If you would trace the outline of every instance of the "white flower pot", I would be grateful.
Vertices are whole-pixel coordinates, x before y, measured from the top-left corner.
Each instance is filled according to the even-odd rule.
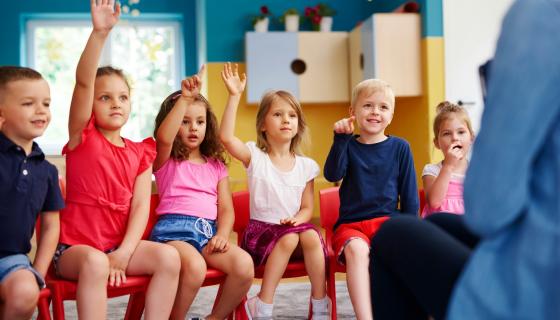
[[[269,19],[268,17],[263,18],[265,19],[261,19],[256,22],[254,26],[256,32],[266,32],[268,31]]]
[[[285,18],[285,31],[290,32],[295,32],[299,31],[299,15],[286,15]]]
[[[332,29],[333,17],[329,16],[325,16],[321,18],[320,25],[320,29],[318,29],[322,32],[330,32]]]

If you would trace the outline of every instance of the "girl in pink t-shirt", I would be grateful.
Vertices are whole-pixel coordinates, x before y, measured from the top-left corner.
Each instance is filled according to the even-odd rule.
[[[150,275],[151,280],[146,293],[145,319],[160,319],[169,317],[175,296],[175,290],[168,290],[177,286],[179,277],[179,258],[175,249],[167,245],[141,240],[149,216],[152,164],[155,154],[155,147],[152,138],[138,144],[120,136],[122,126],[126,123],[130,112],[130,89],[121,70],[110,67],[96,68],[105,41],[111,29],[119,20],[120,6],[112,0],[91,1],[93,29],[77,66],[76,81],[70,110],[69,129],[69,140],[63,151],[66,155],[67,173],[67,190],[66,207],[61,213],[61,233],[58,247],[54,257],[56,270],[61,277],[78,281],[77,290],[78,318],[83,319],[104,319],[107,315],[107,285],[117,287],[127,281],[127,275]]]
[[[171,319],[184,319],[190,306],[205,278],[207,265],[224,272],[226,277],[222,293],[214,309],[205,319],[223,319],[232,312],[249,290],[254,276],[251,257],[244,251],[228,241],[234,222],[233,205],[224,156],[224,149],[218,138],[218,123],[207,100],[200,93],[204,69],[204,65],[198,74],[182,81],[182,90],[173,93],[164,100],[156,118],[155,133],[157,144],[157,156],[154,162],[156,181],[161,201],[156,211],[160,216],[151,234],[151,240],[166,243],[176,248],[181,258],[181,276]]]
[[[436,164],[429,164],[425,166],[422,173],[422,177],[426,199],[426,204],[423,209],[421,215],[424,218],[436,212],[445,212],[457,214],[464,214],[463,189],[463,181],[468,165],[467,155],[474,140],[474,133],[467,112],[463,107],[444,101],[437,106],[437,113],[433,127],[435,139],[434,140],[435,147],[441,150],[444,155],[444,160]]]

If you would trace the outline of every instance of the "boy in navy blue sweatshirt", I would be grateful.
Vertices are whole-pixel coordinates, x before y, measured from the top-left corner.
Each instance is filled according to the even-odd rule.
[[[392,121],[395,105],[395,97],[392,89],[385,81],[374,79],[361,81],[353,90],[349,117],[338,121],[334,125],[334,141],[325,164],[324,175],[327,180],[334,182],[343,179],[340,189],[340,207],[339,218],[334,227],[333,245],[339,261],[346,264],[348,289],[357,319],[373,319],[372,314],[368,267],[369,263],[370,240],[384,221],[392,215],[401,213],[414,215],[418,214],[419,206],[415,169],[409,144],[401,138],[385,135],[385,129]],[[360,131],[360,135],[353,135],[355,121]]]

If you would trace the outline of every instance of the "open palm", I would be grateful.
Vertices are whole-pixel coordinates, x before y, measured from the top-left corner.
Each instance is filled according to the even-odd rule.
[[[236,63],[233,68],[229,62],[224,65],[224,69],[221,73],[222,78],[228,90],[229,94],[236,95],[240,94],[244,91],[246,84],[246,77],[244,73],[240,78],[238,71],[238,67]]]
[[[92,0],[91,5],[92,22],[95,30],[110,31],[112,28],[118,21],[121,13],[120,4],[115,5],[115,0]]]

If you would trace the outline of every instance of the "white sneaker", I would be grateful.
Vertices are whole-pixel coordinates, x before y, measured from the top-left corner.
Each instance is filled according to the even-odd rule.
[[[331,319],[332,309],[332,303],[329,297],[327,296],[326,296],[322,299],[316,300],[312,298],[311,297],[312,305],[312,320],[329,320]]]
[[[267,304],[261,301],[258,296],[254,296],[245,302],[245,309],[247,316],[249,320],[273,320],[272,316],[273,306],[272,304]]]

